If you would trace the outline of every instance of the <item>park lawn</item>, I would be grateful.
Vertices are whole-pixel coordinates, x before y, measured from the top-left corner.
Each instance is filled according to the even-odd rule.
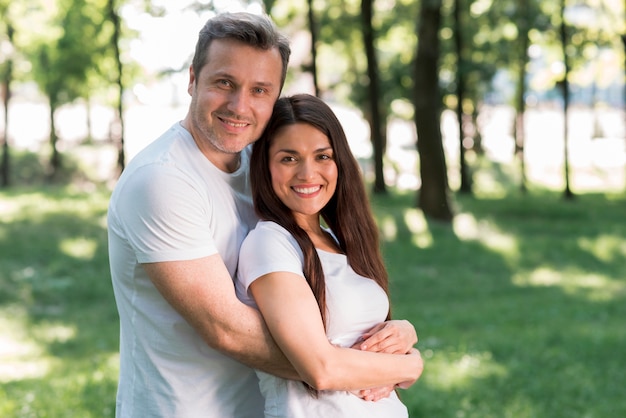
[[[427,221],[414,208],[414,194],[398,193],[372,198],[384,240],[384,255],[389,267],[394,317],[408,319],[417,326],[426,367],[422,379],[401,395],[414,417],[442,418],[537,417],[626,417],[626,221],[626,199],[613,195],[582,195],[570,203],[554,193],[533,191],[526,196],[512,194],[505,198],[455,196],[457,216],[452,227]],[[109,192],[105,189],[80,190],[72,186],[0,190],[0,417],[111,417],[114,413],[118,355],[118,323],[108,270],[105,215]]]
[[[418,345],[425,359],[425,371],[420,381],[402,395],[414,417],[512,418],[535,417],[590,417],[606,418],[626,416],[626,246],[626,201],[615,196],[584,195],[571,202],[564,201],[559,194],[538,193],[501,199],[457,197],[458,215],[452,227],[426,222],[416,209],[407,209],[415,199],[412,195],[397,196],[390,200],[375,198],[377,212],[387,238],[385,253],[392,279],[393,315],[397,318],[408,318],[416,325],[420,339]]]

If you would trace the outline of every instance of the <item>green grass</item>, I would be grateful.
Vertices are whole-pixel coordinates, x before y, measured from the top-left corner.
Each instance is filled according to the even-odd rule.
[[[413,194],[397,194],[373,199],[385,240],[384,252],[391,274],[394,317],[410,319],[417,327],[426,367],[422,379],[402,395],[414,418],[589,417],[605,418],[626,416],[626,224],[626,199],[613,195],[582,195],[570,203],[555,193],[534,191],[525,197],[510,193],[505,199],[456,197],[457,216],[453,227],[426,221],[414,206]],[[108,272],[105,220],[108,191],[95,188],[87,191],[68,187],[25,187],[0,192],[0,417],[111,417],[114,410],[118,360],[118,321]]]
[[[108,271],[105,216],[108,192],[100,190],[78,191],[71,188],[20,188],[0,194],[0,417],[94,417],[113,416],[118,363],[118,321]]]
[[[626,416],[626,221],[626,201],[601,195],[584,195],[568,203],[557,194],[537,193],[526,196],[510,196],[505,199],[458,198],[459,215],[452,227],[426,222],[417,210],[408,208],[414,200],[414,196],[400,195],[391,200],[376,198],[375,202],[387,240],[385,251],[392,279],[394,316],[408,318],[416,325],[425,362],[424,376],[402,397],[410,405],[411,417],[549,417],[595,417],[602,418]]]

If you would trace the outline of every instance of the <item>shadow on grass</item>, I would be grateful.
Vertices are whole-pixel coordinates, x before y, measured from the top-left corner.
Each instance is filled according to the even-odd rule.
[[[385,243],[384,249],[390,273],[394,317],[408,319],[417,326],[426,367],[424,375],[416,385],[403,394],[413,417],[546,417],[621,416],[626,413],[626,401],[623,397],[626,377],[618,371],[626,369],[626,281],[624,274],[626,255],[626,224],[622,221],[626,203],[600,195],[586,195],[573,202],[566,202],[557,194],[541,193],[503,199],[478,199],[459,197],[460,214],[454,227],[426,221],[419,230],[407,220],[407,208],[414,206],[414,196],[405,195],[373,199],[381,218],[394,218],[396,238]]]
[[[40,189],[3,192],[2,197],[7,205],[15,204],[14,211],[0,212],[0,221],[5,214],[9,219],[0,225],[0,310],[5,317],[3,324],[8,346],[4,354],[8,359],[0,392],[0,416],[113,416],[117,377],[118,321],[108,268],[105,217],[107,191],[97,191],[90,194],[69,192],[64,188],[52,188],[44,192]]]

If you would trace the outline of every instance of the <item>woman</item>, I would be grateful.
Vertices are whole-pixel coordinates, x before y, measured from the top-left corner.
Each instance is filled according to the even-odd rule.
[[[254,144],[250,173],[255,209],[261,220],[244,241],[240,253],[237,286],[238,296],[245,302],[259,308],[274,338],[305,383],[282,379],[259,371],[260,386],[265,399],[265,417],[405,417],[409,414],[394,392],[374,403],[353,394],[357,390],[385,386],[408,387],[420,377],[423,365],[418,351],[410,346],[395,354],[361,351],[350,348],[371,328],[389,318],[388,278],[379,249],[377,228],[370,210],[359,167],[351,152],[340,123],[330,108],[318,98],[307,94],[278,100],[263,136]],[[327,227],[319,225],[322,217]]]

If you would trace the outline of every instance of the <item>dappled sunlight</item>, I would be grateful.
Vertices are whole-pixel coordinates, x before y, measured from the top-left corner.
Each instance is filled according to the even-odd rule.
[[[88,260],[92,260],[98,247],[98,242],[94,239],[90,239],[82,237],[78,238],[73,238],[63,239],[59,244],[60,251],[67,255],[79,259]]]
[[[472,214],[466,213],[459,213],[454,217],[453,222],[453,229],[457,237],[462,240],[474,240],[478,238],[479,232],[478,223],[476,219]]]
[[[433,238],[431,232],[429,231],[427,221],[422,211],[414,208],[411,208],[404,211],[404,220],[407,227],[412,234],[412,243],[419,248],[425,248],[430,247],[433,243]]]
[[[382,235],[383,241],[394,241],[396,238],[398,233],[397,226],[393,217],[391,216],[385,216],[380,219],[379,223]]]
[[[9,199],[8,198],[0,200],[0,218],[4,220],[8,221],[14,217],[19,211],[20,207],[19,202],[14,199],[15,198]]]
[[[530,272],[519,272],[514,275],[512,279],[512,284],[522,287],[557,287],[562,289],[565,293],[585,298],[591,301],[607,301],[622,297],[626,292],[626,283],[612,279],[604,275],[593,273],[574,270],[570,269],[561,271],[548,267],[543,266],[536,269]]]
[[[492,251],[500,254],[508,259],[519,257],[519,247],[517,238],[511,234],[506,234],[498,229],[496,225],[485,220],[478,221],[472,214],[466,213],[461,213],[454,217],[453,228],[455,233],[459,239],[467,241],[477,241]]]
[[[473,191],[475,195],[483,197],[488,196],[492,198],[505,198],[508,192],[507,188],[508,184],[504,183],[501,178],[495,177],[493,170],[482,170],[474,173],[474,178],[475,190]]]
[[[43,200],[41,194],[35,193],[37,194],[25,194],[18,196],[11,196],[11,198],[4,198],[0,200],[0,219],[2,222],[9,223],[19,220],[24,219],[27,209],[31,207],[41,208],[41,204]]]
[[[626,261],[626,241],[621,236],[604,234],[594,239],[583,237],[579,238],[577,242],[580,248],[590,253],[596,258],[605,262],[614,262],[619,260]]]
[[[0,309],[0,382],[7,382],[19,380],[43,377],[49,370],[51,365],[51,360],[43,356],[44,350],[42,346],[26,333],[26,314],[23,308],[15,306]]]
[[[44,322],[33,327],[31,332],[38,340],[47,344],[56,343],[64,343],[76,337],[76,327],[62,324]]]
[[[449,390],[471,386],[475,379],[482,379],[493,376],[500,377],[506,377],[508,373],[507,368],[493,360],[492,352],[486,351],[478,353],[438,353],[430,358],[426,352],[424,357],[427,358],[427,367],[422,378],[427,381],[427,385],[443,390]]]

